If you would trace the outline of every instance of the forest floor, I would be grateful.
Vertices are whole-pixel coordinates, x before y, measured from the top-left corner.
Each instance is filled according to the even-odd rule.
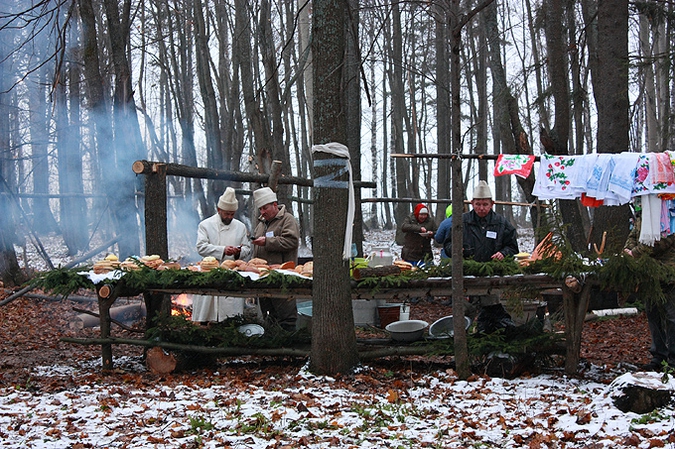
[[[36,291],[0,307],[0,446],[15,448],[129,448],[279,448],[302,447],[317,449],[332,447],[364,448],[399,447],[487,448],[508,447],[547,448],[671,447],[675,442],[673,408],[642,416],[619,411],[611,399],[612,386],[625,375],[660,377],[658,373],[641,373],[637,367],[649,361],[649,333],[645,314],[600,318],[584,323],[578,375],[564,375],[564,357],[556,357],[541,371],[523,372],[511,380],[477,373],[465,382],[456,378],[451,358],[440,356],[393,356],[370,361],[352,374],[332,378],[311,376],[304,357],[243,357],[218,359],[217,366],[166,375],[153,374],[144,364],[142,347],[116,344],[113,349],[114,371],[101,371],[101,348],[62,342],[62,337],[80,338],[99,337],[99,327],[73,327],[80,309],[96,311],[96,301],[91,292],[79,293],[93,301],[49,300]],[[421,319],[430,323],[453,312],[446,297],[411,304],[410,319]],[[113,326],[114,335],[121,338],[138,338],[139,333]],[[357,328],[357,337],[387,335],[372,328]],[[562,322],[553,315],[553,330],[562,331]],[[115,306],[124,305],[137,299],[119,299]],[[144,329],[144,319],[131,326],[136,330]],[[10,292],[0,293],[1,302]]]
[[[73,308],[94,310],[95,303],[84,304],[67,300],[57,301],[22,297],[0,308],[0,385],[23,385],[30,381],[31,373],[39,366],[82,363],[100,358],[100,348],[96,346],[84,346],[61,342],[61,337],[86,338],[96,338],[99,331],[98,327],[79,329],[71,328],[79,312]],[[581,354],[582,365],[594,365],[608,372],[638,366],[649,361],[648,349],[650,342],[648,327],[644,313],[632,316],[606,317],[586,322],[583,330]],[[452,315],[452,309],[445,298],[438,298],[431,301],[424,301],[411,305],[410,319],[421,319],[430,323],[442,317]],[[142,356],[142,347],[120,345],[114,348],[114,356]],[[121,338],[138,338],[138,334],[114,326],[114,334]],[[360,330],[357,335],[369,334],[378,338],[377,329]],[[378,363],[395,365],[401,361],[384,360]],[[135,324],[136,329],[142,329],[144,321]],[[274,369],[289,368],[282,364]],[[379,337],[387,335],[382,333]]]

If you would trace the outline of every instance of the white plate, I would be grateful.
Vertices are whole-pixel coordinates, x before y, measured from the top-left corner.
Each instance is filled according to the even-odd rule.
[[[243,325],[238,328],[239,332],[240,332],[246,335],[247,337],[260,336],[264,334],[264,329],[262,326],[255,324],[245,324],[247,325]]]

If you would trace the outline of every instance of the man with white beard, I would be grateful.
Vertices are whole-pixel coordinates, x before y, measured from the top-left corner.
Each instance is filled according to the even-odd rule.
[[[249,260],[251,253],[251,247],[248,230],[242,222],[234,218],[238,205],[234,188],[228,187],[218,200],[216,214],[200,222],[198,227],[197,250],[202,257],[214,257],[220,263],[225,260]],[[243,307],[243,299],[231,297],[194,295],[193,302],[192,320],[198,322],[213,322],[222,321]]]

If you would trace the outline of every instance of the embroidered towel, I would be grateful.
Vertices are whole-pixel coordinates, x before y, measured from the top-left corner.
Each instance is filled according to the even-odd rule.
[[[527,178],[531,172],[535,159],[534,155],[512,154],[499,154],[495,165],[494,172],[494,177],[513,174],[523,178]]]

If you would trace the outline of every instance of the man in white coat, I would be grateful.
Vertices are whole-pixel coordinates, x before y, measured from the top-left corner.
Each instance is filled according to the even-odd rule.
[[[201,221],[198,226],[197,251],[203,257],[211,256],[221,262],[227,259],[234,260],[249,260],[251,253],[251,247],[248,230],[242,222],[234,218],[238,205],[234,189],[228,186],[219,199],[217,205],[217,213],[212,216]],[[194,295],[193,302],[192,320],[198,322],[213,322],[222,321],[228,317],[242,313],[244,299],[231,297]]]

